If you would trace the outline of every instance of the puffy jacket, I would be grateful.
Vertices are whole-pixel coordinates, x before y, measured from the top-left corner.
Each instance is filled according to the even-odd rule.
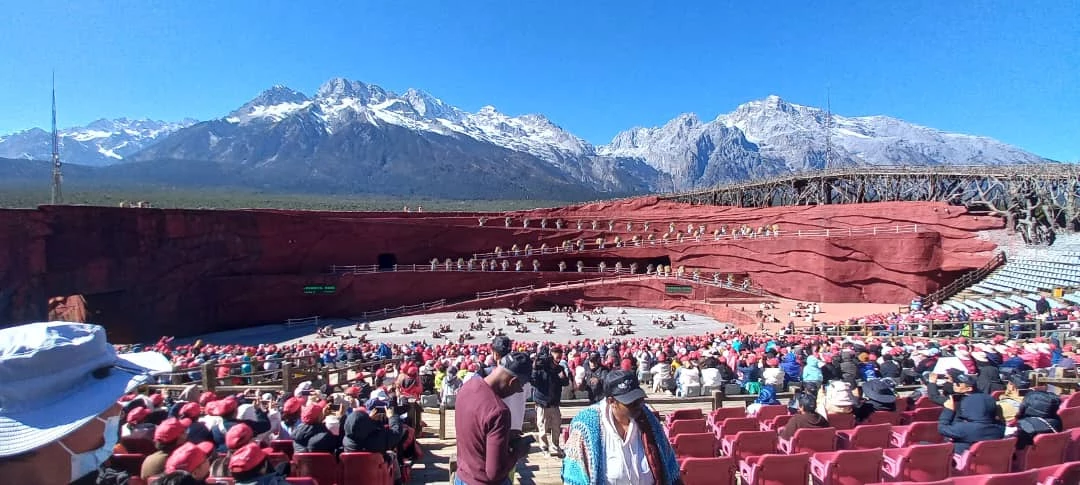
[[[999,368],[989,363],[983,363],[979,362],[977,366],[977,382],[976,387],[979,392],[990,394],[995,391],[1004,390],[1005,386],[1001,379],[1000,375]]]
[[[345,452],[383,452],[394,449],[402,440],[406,436],[400,416],[393,416],[388,419],[388,426],[374,420],[364,411],[353,411],[346,420],[343,429],[343,443]]]
[[[839,366],[840,375],[840,379],[850,384],[853,388],[856,387],[857,381],[859,377],[859,368],[850,352],[845,352],[841,354],[841,362]]]
[[[1032,443],[1035,436],[1039,434],[1062,432],[1062,422],[1058,414],[1061,402],[1057,395],[1043,391],[1031,391],[1023,399],[1017,418],[1016,429],[1017,449],[1023,449]]]
[[[997,420],[997,407],[995,402],[988,394],[973,392],[960,399],[958,403],[959,409],[955,412],[946,408],[940,416],[938,423],[938,430],[941,435],[954,441],[954,453],[963,453],[974,443],[978,441],[1000,439],[1004,437],[1005,425]]]
[[[790,352],[785,355],[784,359],[780,366],[786,376],[786,382],[790,383],[793,382],[801,382],[802,370],[796,359],[794,352]]]
[[[329,431],[323,423],[310,424],[300,423],[293,431],[293,442],[294,452],[320,452],[335,453],[341,445],[341,439]]]

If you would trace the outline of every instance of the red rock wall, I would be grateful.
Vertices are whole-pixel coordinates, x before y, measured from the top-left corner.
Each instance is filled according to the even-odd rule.
[[[491,214],[484,228],[478,226],[476,213],[352,213],[263,210],[215,211],[68,206],[21,210],[0,210],[0,325],[45,319],[50,296],[85,295],[89,320],[107,324],[118,339],[151,339],[163,334],[187,335],[308,315],[347,317],[360,312],[542,282],[581,278],[578,274],[484,273],[479,275],[408,273],[334,277],[325,273],[331,264],[375,264],[381,253],[394,253],[399,264],[426,264],[432,258],[468,258],[474,253],[524,244],[557,246],[567,239],[624,236],[626,221],[633,221],[638,235],[643,221],[650,221],[657,238],[673,221],[684,230],[687,223],[710,225],[779,224],[783,233],[809,229],[918,223],[927,230],[916,233],[822,239],[740,240],[662,248],[622,248],[580,256],[552,255],[522,259],[540,259],[547,271],[563,259],[572,268],[577,260],[592,262],[670,257],[673,265],[726,273],[749,274],[756,283],[781,296],[818,301],[901,302],[932,290],[961,272],[984,264],[992,254],[993,244],[974,238],[978,230],[1001,228],[999,219],[973,217],[941,204],[901,203],[758,209],[691,206],[644,198],[514,213],[513,229],[503,228],[503,214]],[[603,221],[602,230],[539,231],[539,219],[549,218],[549,229],[561,217],[571,229],[577,219]],[[337,284],[339,295],[302,295],[304,284]],[[657,300],[628,286],[604,298]],[[619,220],[616,232],[607,232],[606,220]],[[523,216],[532,219],[529,229],[520,227]]]

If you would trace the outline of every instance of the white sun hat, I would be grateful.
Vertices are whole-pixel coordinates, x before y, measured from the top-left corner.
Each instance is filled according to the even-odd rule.
[[[63,322],[42,322],[0,329],[0,458],[26,453],[63,438],[81,427],[116,403],[121,396],[147,382],[151,373],[171,371],[169,361],[162,355],[155,352],[120,354],[107,342],[105,329],[98,325]]]

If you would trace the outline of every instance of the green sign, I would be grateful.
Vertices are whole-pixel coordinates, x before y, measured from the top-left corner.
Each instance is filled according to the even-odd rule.
[[[305,285],[303,289],[304,294],[332,294],[336,293],[336,285]]]
[[[693,287],[688,285],[684,285],[666,284],[666,294],[693,294]]]

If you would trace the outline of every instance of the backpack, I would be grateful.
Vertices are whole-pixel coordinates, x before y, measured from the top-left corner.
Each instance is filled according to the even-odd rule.
[[[756,381],[750,381],[752,382],[747,382],[744,386],[746,394],[751,394],[756,395],[760,393],[761,387],[761,383]]]

